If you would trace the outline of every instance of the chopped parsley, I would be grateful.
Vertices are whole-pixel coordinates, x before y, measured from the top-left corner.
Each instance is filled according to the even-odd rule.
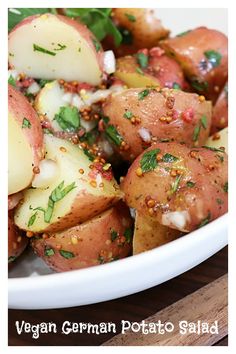
[[[209,51],[205,51],[204,54],[205,56],[211,64],[213,66],[211,67],[216,67],[220,65],[222,57],[222,55],[218,52],[214,50],[207,50]]]
[[[130,22],[136,22],[136,17],[134,15],[127,13],[125,13],[125,15],[128,19]]]
[[[160,149],[156,148],[158,149],[151,150],[147,152],[144,153],[140,162],[140,166],[142,170],[143,173],[148,172],[153,170],[157,167],[158,163],[156,159],[157,154],[161,153],[160,152]]]
[[[140,74],[140,75],[144,75],[144,73],[142,69],[138,67],[136,68],[136,72]]]
[[[119,27],[118,29],[122,36],[122,44],[131,45],[133,42],[133,38],[132,34],[129,30],[125,28]]]
[[[99,52],[101,49],[102,48],[101,45],[97,39],[93,38],[92,37],[92,41],[94,45],[96,52]]]
[[[198,79],[194,78],[191,81],[191,86],[198,91],[203,92],[201,91],[206,91],[208,88],[208,83],[206,81],[200,82]]]
[[[36,219],[37,213],[36,211],[29,219],[28,222],[27,226],[29,227],[33,225]]]
[[[228,181],[224,184],[223,188],[224,192],[228,193]]]
[[[182,177],[182,175],[178,175],[173,183],[171,187],[171,192],[172,194],[176,192],[179,186],[180,181]]]
[[[136,55],[137,61],[141,68],[147,68],[148,64],[148,60],[149,60],[148,56],[141,52],[142,53],[137,53]]]
[[[36,51],[46,54],[53,56],[54,56],[56,55],[57,54],[44,48],[37,45],[38,44],[33,44],[33,50]]]
[[[151,92],[150,91],[149,89],[146,89],[138,93],[138,100],[142,100],[147,96],[149,96],[147,95]]]
[[[12,75],[10,75],[8,79],[8,84],[12,85],[12,86],[16,87],[16,81]]]
[[[84,148],[83,150],[84,154],[88,157],[90,161],[94,161],[95,157],[87,148]]]
[[[193,188],[196,184],[196,183],[191,181],[187,181],[186,183],[187,187]]]
[[[124,140],[121,135],[120,135],[115,127],[116,126],[110,125],[106,128],[105,132],[106,136],[114,143],[116,144],[114,145],[120,146],[123,140]]]
[[[101,264],[104,264],[105,262],[104,256],[103,258],[101,255],[99,255],[97,260],[99,260],[97,261]]]
[[[171,163],[176,161],[179,160],[178,158],[168,153],[167,153],[163,156],[162,160],[165,162]]]
[[[176,37],[180,37],[184,36],[189,33],[191,32],[191,30],[187,30],[187,31],[182,32],[176,35]]]
[[[126,242],[129,243],[132,241],[133,231],[134,230],[130,227],[131,228],[126,228],[124,232],[124,235],[126,239]]]
[[[224,204],[223,200],[219,198],[216,199],[217,204],[221,205]]]
[[[207,130],[207,118],[204,114],[201,118],[201,124],[205,130],[206,128]]]
[[[78,107],[74,107],[66,106],[64,107],[60,107],[59,113],[55,115],[54,120],[56,120],[60,127],[65,131],[73,131],[77,130],[80,125],[80,114],[77,108]]]
[[[28,119],[24,117],[22,124],[22,128],[26,128],[30,129],[31,128],[31,124],[29,120]]]
[[[203,147],[202,145],[202,147],[212,151],[218,152],[225,153],[224,149],[212,147],[204,145]]]
[[[54,51],[58,51],[66,49],[68,47],[65,45],[63,45],[59,43],[57,44],[58,48],[54,48]]]
[[[9,258],[8,256],[8,263],[12,263],[14,261],[16,261],[14,260],[18,257],[14,256],[10,256]]]
[[[194,128],[193,137],[193,141],[196,142],[198,140],[201,128],[201,126],[199,125]]]
[[[65,258],[68,259],[74,258],[75,257],[74,253],[73,253],[69,251],[63,250],[59,250],[60,255]]]
[[[123,116],[123,117],[127,119],[131,119],[133,117],[133,113],[130,111],[126,111]]]
[[[48,83],[53,82],[51,80],[41,79],[40,79],[37,81],[41,88],[42,88]]]
[[[179,89],[177,90],[181,89],[181,87],[178,83],[174,82],[172,86],[173,89]]]
[[[53,249],[51,248],[46,248],[44,252],[44,255],[48,257],[51,256],[53,256],[55,253]]]
[[[111,236],[111,241],[113,242],[117,239],[118,235],[118,233],[113,229],[112,228],[110,232]]]
[[[198,224],[198,228],[200,228],[204,226],[210,222],[211,217],[211,213],[209,212],[207,217],[203,219],[199,225]]]

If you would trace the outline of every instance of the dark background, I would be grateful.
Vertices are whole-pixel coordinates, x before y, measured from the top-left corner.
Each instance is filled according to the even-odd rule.
[[[77,322],[89,322],[93,323],[106,322],[114,322],[119,330],[120,320],[140,321],[155,313],[214,280],[228,272],[228,251],[226,246],[225,248],[198,266],[187,272],[167,282],[160,285],[139,293],[118,299],[97,304],[64,309],[48,310],[9,310],[9,346],[42,346],[46,345],[53,346],[83,346],[100,345],[105,341],[111,338],[114,334],[110,333],[97,335],[93,334],[80,333],[66,335],[58,333],[56,334],[41,334],[38,340],[32,339],[32,334],[25,334],[18,335],[15,326],[15,321],[24,321],[33,324],[44,322],[55,322],[59,330],[64,321]],[[224,346],[228,345],[228,336],[215,344],[219,346]]]

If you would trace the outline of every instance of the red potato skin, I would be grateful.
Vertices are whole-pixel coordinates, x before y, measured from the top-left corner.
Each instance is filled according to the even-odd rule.
[[[23,236],[22,237],[19,230],[15,225],[13,219],[13,213],[9,211],[8,218],[8,254],[9,262],[11,258],[12,258],[11,262],[21,254],[25,249],[28,243],[28,241],[27,237]]]
[[[228,84],[226,84],[220,95],[217,100],[215,105],[213,108],[212,122],[211,129],[211,134],[213,134],[222,129],[223,129],[228,126]]]
[[[38,256],[43,258],[46,263],[54,270],[60,272],[89,267],[97,265],[130,256],[132,240],[128,243],[124,236],[125,229],[132,227],[133,222],[126,205],[122,203],[91,219],[82,224],[58,233],[50,234],[43,238],[37,239],[33,239],[31,244]],[[58,250],[65,250],[73,253],[74,257],[69,259],[64,258]],[[52,249],[56,253],[52,256],[45,256],[45,249]],[[118,237],[113,242],[111,238],[111,231],[114,230],[118,233]],[[76,242],[72,242],[74,238]]]
[[[142,100],[138,100],[138,94],[145,89],[129,89],[115,95],[109,97],[103,105],[103,114],[110,119],[109,124],[114,125],[129,147],[127,150],[123,150],[121,145],[119,151],[124,159],[131,161],[145,150],[152,143],[158,140],[165,139],[174,140],[178,142],[183,142],[190,146],[199,146],[203,145],[209,135],[212,110],[210,101],[201,101],[197,94],[188,93],[178,90],[173,90],[165,89],[158,92],[158,90],[150,90],[148,95]],[[207,124],[206,128],[201,127],[197,142],[193,140],[194,134],[194,130],[200,123],[202,116],[206,116]],[[140,128],[145,128],[151,133],[152,137],[151,142],[144,142],[139,133]],[[124,117],[125,112],[130,111],[142,121],[138,124],[132,124],[131,120]],[[169,122],[160,120],[160,119],[171,115],[173,119]],[[173,103],[172,108],[169,108],[169,97],[173,97]]]
[[[15,208],[19,203],[23,197],[23,193],[21,192],[19,192],[8,196],[8,210],[11,210]]]
[[[189,215],[184,228],[179,231],[189,232],[199,228],[204,222],[213,220],[227,212],[228,193],[225,189],[225,185],[228,181],[227,160],[227,154],[213,151],[205,148],[190,149],[184,145],[172,142],[173,143],[161,143],[155,144],[138,157],[131,166],[122,184],[122,188],[125,194],[125,198],[127,205],[137,210],[140,214],[153,219],[163,224],[163,216],[170,212],[179,211],[187,211]],[[164,162],[160,160],[156,169],[148,172],[144,172],[141,176],[136,175],[140,168],[140,163],[145,153],[157,148],[160,149],[158,156],[162,158],[166,153],[170,154],[179,159],[179,163],[173,162]],[[182,176],[177,187],[175,192],[171,191],[178,175],[177,170],[182,170]],[[190,187],[185,183],[190,182],[196,183]],[[147,203],[151,198],[154,201],[151,205]],[[177,229],[176,225],[172,225],[167,226]]]
[[[130,54],[134,54],[138,50],[142,48],[151,48],[157,45],[159,40],[167,37],[169,33],[169,30],[163,27],[161,21],[155,17],[153,9],[129,8],[114,8],[112,11],[112,17],[113,21],[118,28],[127,29],[131,33],[132,37],[132,44],[121,43],[121,45],[117,47],[115,45],[112,37],[108,36],[103,42],[104,49],[107,50],[112,49],[117,57],[118,57]],[[126,14],[133,15],[136,19],[134,22],[130,21]]]
[[[196,79],[202,82],[207,82],[209,88],[205,89],[198,90],[199,93],[205,95],[207,99],[209,99],[215,102],[220,92],[226,83],[228,75],[228,39],[224,34],[216,30],[209,29],[205,27],[199,27],[189,32],[182,36],[172,38],[161,41],[159,45],[170,55],[180,63],[186,75],[190,81]],[[219,53],[222,57],[218,66],[213,67],[204,54],[208,50],[213,50]],[[201,65],[202,61],[204,65]],[[196,91],[196,88],[192,88]]]
[[[37,167],[44,156],[43,139],[43,133],[39,118],[38,118],[37,114],[28,101],[24,95],[13,87],[12,85],[8,85],[8,111],[12,114],[19,125],[22,126],[25,117],[31,124],[30,129],[24,129],[24,133],[26,138],[30,145],[33,152],[34,164],[31,168]]]
[[[90,30],[83,24],[76,20],[76,21],[66,16],[60,15],[55,15],[48,13],[47,14],[30,16],[24,19],[18,24],[13,28],[9,35],[9,39],[10,41],[12,35],[14,35],[14,32],[20,27],[28,24],[32,22],[36,19],[42,16],[44,17],[47,16],[53,16],[58,18],[59,20],[72,27],[81,34],[81,35],[85,40],[90,48],[92,49],[94,53],[97,58],[100,68],[103,72],[103,59],[104,53],[102,48],[97,52],[93,43],[93,40],[97,40],[96,38]]]

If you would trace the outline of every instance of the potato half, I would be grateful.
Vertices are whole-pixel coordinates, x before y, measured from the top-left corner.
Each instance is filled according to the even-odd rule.
[[[91,219],[82,224],[60,232],[50,234],[43,238],[36,238],[32,240],[32,246],[35,252],[53,269],[57,271],[65,271],[93,266],[109,262],[126,257],[131,253],[132,239],[132,220],[129,213],[129,210],[125,204],[119,204],[114,207]]]
[[[46,159],[55,162],[57,167],[55,170],[56,173],[52,183],[47,188],[39,188],[29,189],[24,192],[24,201],[17,208],[15,214],[15,223],[21,229],[36,232],[41,232],[58,231],[81,223],[107,209],[123,197],[123,195],[113,176],[109,180],[103,170],[99,171],[96,167],[85,154],[83,150],[67,141],[48,135],[45,138]]]
[[[103,51],[101,45],[90,31],[82,24],[65,16],[49,14],[45,14],[28,17],[21,22],[9,33],[9,63],[19,72],[23,72],[27,75],[34,78],[48,79],[50,80],[59,78],[68,81],[75,81],[86,82],[93,85],[97,85],[101,82],[103,74]]]
[[[206,142],[205,145],[216,149],[223,147],[225,148],[225,151],[228,155],[228,127],[225,128],[209,137]]]
[[[43,135],[41,126],[37,114],[24,96],[9,84],[8,91],[8,144],[9,148],[8,153],[8,193],[9,195],[20,191],[29,186],[34,176],[34,168],[38,166],[40,161],[43,157],[44,153],[43,148]]]

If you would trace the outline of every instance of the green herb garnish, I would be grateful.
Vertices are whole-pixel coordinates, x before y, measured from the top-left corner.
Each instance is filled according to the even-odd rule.
[[[63,130],[68,131],[73,131],[77,130],[80,125],[80,114],[77,108],[75,107],[67,106],[65,107],[60,107],[59,113],[55,115],[54,120],[56,120],[59,125]]]
[[[174,82],[172,86],[173,89],[177,89],[180,90],[181,88],[181,87],[178,83]]]
[[[226,182],[223,187],[223,189],[227,194],[228,192],[228,182]]]
[[[130,22],[136,22],[136,17],[134,15],[127,13],[125,13],[125,15],[128,19]]]
[[[197,125],[194,129],[193,136],[193,140],[195,143],[198,139],[200,133],[201,127],[199,124],[198,127]]]
[[[137,53],[136,55],[137,61],[141,68],[147,68],[148,64],[148,60],[149,60],[148,56],[143,53]]]
[[[95,157],[87,148],[84,148],[83,150],[84,154],[88,157],[90,161],[94,161]]]
[[[187,181],[186,183],[187,187],[193,188],[194,187],[196,183],[195,183],[191,181]]]
[[[37,81],[41,88],[42,88],[48,83],[53,82],[50,80],[40,79]]]
[[[8,9],[8,31],[12,30],[15,26],[25,18],[29,16],[47,13],[52,12],[53,9],[45,8],[16,8],[12,8]]]
[[[222,55],[218,52],[214,50],[208,50],[210,51],[205,51],[204,54],[205,56],[211,64],[213,66],[211,67],[216,67],[220,65],[222,57]]]
[[[9,258],[8,256],[8,263],[12,263],[14,261],[16,261],[14,260],[18,257],[14,256],[10,256]]]
[[[212,151],[218,152],[225,153],[224,149],[218,148],[207,146],[203,145],[205,146],[202,146],[202,147]]]
[[[117,239],[118,235],[118,233],[113,229],[112,228],[110,232],[111,236],[111,241],[113,242]]]
[[[204,219],[202,221],[199,225],[198,228],[200,228],[204,226],[210,222],[211,214],[210,212],[209,212],[207,217]]]
[[[133,231],[134,230],[130,227],[131,228],[126,228],[124,232],[124,235],[126,239],[126,242],[129,243],[132,241]]]
[[[201,118],[201,124],[205,130],[206,128],[207,130],[207,118],[204,114]]]
[[[53,52],[37,45],[38,44],[33,44],[33,50],[36,51],[46,54],[53,56],[54,56],[57,54]]]
[[[171,163],[176,161],[179,160],[178,158],[168,153],[167,153],[163,156],[162,160],[165,162]]]
[[[216,199],[217,204],[221,205],[224,204],[223,200],[219,198]]]
[[[156,159],[157,154],[161,153],[160,152],[160,149],[156,148],[158,149],[151,150],[147,152],[144,153],[140,162],[140,166],[142,170],[143,173],[148,172],[153,170],[157,167],[158,163]]]
[[[138,93],[138,100],[142,100],[147,96],[149,96],[147,95],[151,92],[150,91],[149,89],[146,89]]]
[[[53,256],[55,253],[53,249],[51,248],[46,248],[44,252],[44,255],[48,257],[51,256]]]
[[[52,50],[57,51],[63,50],[67,48],[67,46],[59,43],[57,44],[58,48],[55,48]]]
[[[99,52],[101,49],[102,48],[101,45],[97,39],[93,38],[92,39],[96,52]]]
[[[142,69],[138,67],[136,68],[136,72],[140,74],[140,75],[144,75],[144,73]]]
[[[30,129],[31,128],[31,124],[29,120],[26,118],[24,118],[22,124],[22,128],[26,128]]]
[[[176,35],[176,37],[180,37],[184,36],[190,32],[191,32],[191,30],[187,30],[187,31],[182,32]]]
[[[171,187],[171,192],[172,194],[176,192],[179,186],[180,181],[182,177],[182,175],[178,175],[173,183]]]
[[[73,252],[63,250],[59,250],[60,255],[67,259],[70,259],[75,257],[74,253],[71,253]]]
[[[197,79],[192,79],[191,82],[190,81],[192,87],[198,91],[203,92],[201,91],[206,91],[208,88],[208,83],[205,81],[201,82]]]
[[[133,113],[130,111],[126,111],[123,116],[123,117],[127,119],[131,119],[133,117]]]
[[[106,128],[105,132],[106,136],[114,143],[119,146],[119,144],[120,146],[123,140],[124,140],[121,135],[120,135],[115,127],[116,126],[110,125]]]
[[[29,219],[28,222],[27,226],[29,227],[33,225],[36,219],[37,213],[36,211]]]
[[[97,260],[99,260],[97,261],[101,264],[104,264],[105,262],[104,256],[103,258],[101,255],[99,255]]]
[[[12,86],[16,87],[16,81],[12,75],[10,75],[8,79],[8,84],[12,85]]]

